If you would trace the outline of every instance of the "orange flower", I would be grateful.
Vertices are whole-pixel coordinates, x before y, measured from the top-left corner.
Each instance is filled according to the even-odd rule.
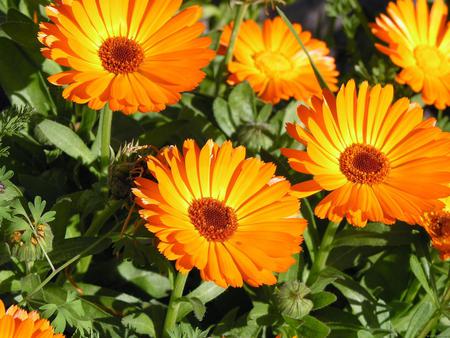
[[[397,3],[390,2],[387,8],[388,15],[382,14],[376,19],[376,23],[371,25],[373,33],[388,45],[375,44],[379,50],[390,57],[392,62],[403,69],[397,76],[396,81],[402,84],[407,84],[416,92],[422,92],[423,101],[427,104],[433,104],[440,110],[450,105],[450,26],[447,20],[448,9],[443,0],[435,0],[430,12],[426,0],[417,0],[416,6],[412,0],[398,0]]]
[[[311,108],[302,105],[298,109],[298,115],[304,125],[288,124],[287,131],[295,139],[306,146],[306,150],[283,149],[282,153],[289,158],[289,163],[294,170],[313,175],[312,179],[293,186],[300,198],[325,190],[332,191],[317,206],[314,213],[322,218],[327,218],[334,222],[340,222],[345,216],[349,223],[358,226],[364,226],[368,220],[388,224],[394,223],[396,219],[415,225],[423,211],[443,204],[437,199],[449,196],[450,168],[450,135],[433,126],[436,121],[432,118],[422,121],[423,111],[417,104],[411,104],[407,98],[403,98],[393,103],[393,86],[382,87],[378,84],[371,89],[365,81],[357,93],[353,79],[340,88],[337,97],[325,90],[322,98],[316,97],[312,99]]]
[[[34,311],[28,312],[16,306],[16,305],[9,307],[6,312],[3,302],[0,299],[0,338],[64,338],[65,336],[61,334],[54,334],[54,330],[46,319],[41,319],[38,313]]]
[[[246,149],[241,146],[234,149],[229,141],[220,146],[209,140],[201,150],[193,140],[185,140],[182,153],[175,147],[168,147],[162,150],[159,157],[148,157],[148,167],[157,182],[142,178],[136,179],[137,188],[133,190],[142,209],[139,214],[147,221],[147,229],[156,234],[159,240],[158,248],[169,260],[176,260],[176,268],[183,273],[195,267],[199,269],[202,279],[214,282],[223,287],[230,285],[235,287],[242,286],[244,281],[253,286],[277,283],[272,272],[286,271],[295,261],[292,255],[300,251],[301,235],[306,225],[306,221],[297,217],[299,210],[299,200],[290,194],[290,183],[282,177],[274,176],[276,166],[271,163],[265,163],[256,158],[245,159]]]
[[[443,200],[445,205],[443,208],[424,213],[420,223],[425,229],[431,237],[432,243],[435,248],[440,251],[440,256],[442,260],[450,259],[450,196]]]
[[[292,97],[298,100],[306,101],[314,94],[320,94],[321,89],[306,55],[292,33],[279,16],[272,20],[268,19],[264,23],[262,30],[254,20],[247,20],[241,25],[234,51],[234,61],[229,63],[228,68],[231,74],[227,81],[231,84],[236,84],[244,81],[248,81],[256,93],[265,101],[275,104],[282,100],[287,100]],[[328,56],[329,50],[324,42],[311,38],[311,32],[303,31],[300,24],[294,24],[294,27],[328,85],[333,91],[337,89],[336,85],[338,73],[335,66],[334,57]],[[222,48],[228,45],[231,34],[232,25],[225,27],[221,39]]]
[[[161,111],[169,104],[175,104],[180,98],[180,92],[192,90],[200,83],[205,74],[200,69],[208,64],[214,56],[214,51],[207,49],[211,42],[208,37],[198,38],[204,30],[204,24],[197,22],[201,15],[201,9],[198,5],[190,7],[176,14],[182,2],[181,0],[166,1],[162,0],[114,0],[114,6],[110,0],[55,0],[54,4],[47,6],[46,11],[48,16],[53,23],[41,23],[38,38],[46,47],[42,49],[44,56],[72,69],[48,77],[51,83],[62,86],[67,85],[63,92],[64,98],[79,103],[87,103],[93,109],[101,109],[107,102],[112,110],[120,110],[127,114],[136,112]]]

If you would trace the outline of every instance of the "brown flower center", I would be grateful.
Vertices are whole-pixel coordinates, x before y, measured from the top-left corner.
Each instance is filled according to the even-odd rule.
[[[438,212],[430,214],[430,227],[435,236],[441,238],[450,238],[450,212],[441,211],[443,212]]]
[[[339,160],[340,168],[341,172],[346,176],[348,180],[354,183],[367,184],[371,185],[383,182],[389,172],[390,168],[389,161],[385,155],[373,146],[361,144],[353,144],[342,153]]]
[[[230,238],[237,228],[237,220],[236,215],[232,208],[226,206],[224,203],[212,198],[201,198],[193,202],[189,208],[188,213],[192,223],[201,235],[209,241],[218,241],[222,242]]]
[[[104,69],[112,73],[117,74],[131,73],[137,71],[140,65],[144,59],[144,55],[142,47],[134,41],[125,37],[113,37],[105,40],[99,49],[98,54],[102,62]]]

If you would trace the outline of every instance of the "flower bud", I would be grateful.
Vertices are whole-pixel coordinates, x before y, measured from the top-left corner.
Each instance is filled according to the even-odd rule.
[[[310,290],[305,284],[298,281],[293,281],[291,282],[287,282],[280,288],[276,294],[276,301],[278,308],[282,314],[295,319],[300,319],[306,315],[312,310],[313,306],[313,302],[309,299],[305,298],[310,292]]]

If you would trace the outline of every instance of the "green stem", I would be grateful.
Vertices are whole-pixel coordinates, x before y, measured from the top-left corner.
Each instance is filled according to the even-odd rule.
[[[91,245],[77,255],[72,258],[56,269],[43,281],[42,281],[40,285],[35,288],[32,292],[27,295],[26,299],[28,299],[38,292],[53,279],[53,278],[67,267],[79,259],[84,255],[90,251],[103,241],[105,239],[109,237],[120,225],[121,224],[116,224],[110,231],[101,237]]]
[[[100,120],[100,124],[101,140],[100,144],[101,156],[101,170],[103,173],[107,172],[107,169],[110,163],[110,147],[111,133],[112,117],[113,111],[107,106],[105,106],[101,113]]]
[[[188,272],[184,274],[179,271],[175,280],[174,289],[172,290],[166,315],[163,328],[163,338],[169,337],[168,332],[175,326],[180,306],[180,303],[176,301],[182,296],[184,288],[188,276]]]
[[[245,2],[237,6],[232,30],[226,53],[223,60],[219,67],[216,79],[216,95],[218,94],[223,75],[225,72],[228,64],[232,59],[235,46],[241,24],[247,11],[249,5]]]
[[[339,227],[340,223],[330,222],[327,227],[322,239],[321,243],[309,275],[307,282],[308,285],[312,285],[316,280],[320,272],[325,268],[328,257],[331,250],[331,245],[334,239],[334,237]]]

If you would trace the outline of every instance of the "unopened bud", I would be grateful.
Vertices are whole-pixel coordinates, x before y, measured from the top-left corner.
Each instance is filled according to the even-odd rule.
[[[291,282],[286,282],[279,290],[277,294],[277,303],[278,307],[282,314],[295,319],[300,319],[306,315],[312,310],[313,306],[313,302],[309,299],[305,298],[310,292],[310,290],[305,284],[298,281],[293,281]]]

